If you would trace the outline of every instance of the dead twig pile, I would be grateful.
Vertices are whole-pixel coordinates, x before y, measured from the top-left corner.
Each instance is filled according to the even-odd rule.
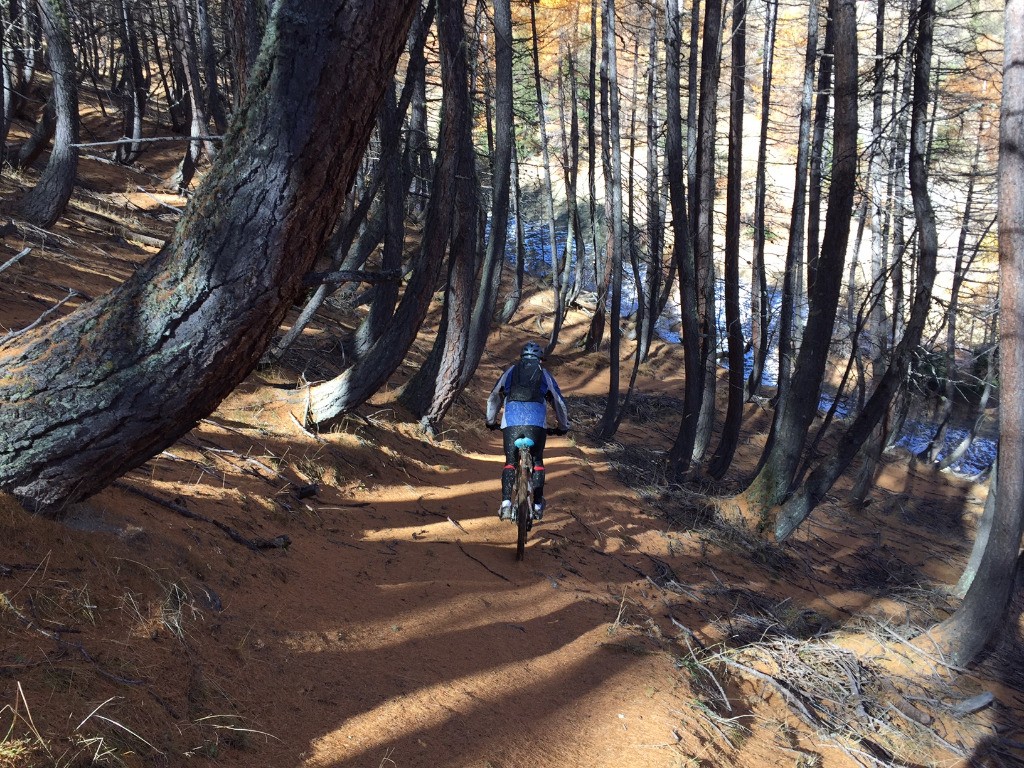
[[[767,641],[717,653],[713,660],[732,673],[764,687],[782,698],[789,709],[819,736],[861,764],[882,766],[920,764],[923,754],[964,759],[970,755],[961,733],[953,737],[939,733],[948,727],[940,718],[949,710],[940,700],[935,688],[938,681],[930,676],[927,681],[898,677],[867,659],[826,639],[808,641],[790,637],[774,637]]]

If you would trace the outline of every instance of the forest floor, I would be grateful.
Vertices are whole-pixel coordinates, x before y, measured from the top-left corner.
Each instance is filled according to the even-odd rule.
[[[955,670],[915,639],[956,607],[948,591],[961,574],[986,491],[981,485],[888,455],[867,509],[849,509],[842,484],[785,546],[766,543],[718,522],[709,499],[730,487],[678,488],[663,483],[660,469],[678,422],[681,350],[659,341],[639,373],[638,394],[614,440],[602,443],[591,437],[607,396],[607,352],[586,355],[575,346],[586,329],[586,314],[572,313],[560,352],[547,362],[567,397],[576,429],[548,442],[548,512],[531,534],[524,562],[514,561],[514,527],[497,519],[500,438],[483,427],[483,403],[493,382],[527,339],[543,340],[549,321],[546,293],[536,285],[510,326],[495,330],[476,377],[450,414],[441,440],[428,440],[394,397],[431,348],[427,329],[388,388],[330,430],[315,434],[300,427],[282,400],[300,381],[330,377],[342,361],[338,341],[359,317],[343,300],[326,309],[281,364],[261,368],[179,442],[55,522],[31,516],[0,496],[0,766],[251,766],[653,768],[680,766],[1020,765],[1024,757],[1024,636],[1019,589],[1011,625],[977,667]],[[34,229],[18,219],[12,204],[33,174],[4,176],[0,266],[27,248],[31,251],[0,273],[1,332],[25,327],[67,296],[57,315],[117,284],[168,235],[185,200],[161,190],[175,157],[149,153],[134,171],[83,158],[78,195],[52,233]],[[750,403],[732,478],[753,470],[770,418],[764,406]],[[288,547],[252,550],[244,542],[288,536]]]

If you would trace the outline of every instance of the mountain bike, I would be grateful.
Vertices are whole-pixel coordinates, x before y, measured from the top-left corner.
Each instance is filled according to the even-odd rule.
[[[532,454],[533,440],[524,436],[516,439],[514,444],[518,451],[517,471],[513,494],[513,507],[518,531],[516,555],[516,561],[524,559],[525,546],[527,535],[532,527],[534,499],[533,473],[534,461]]]

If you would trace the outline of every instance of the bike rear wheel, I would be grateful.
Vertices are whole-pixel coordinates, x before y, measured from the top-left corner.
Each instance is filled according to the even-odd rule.
[[[533,484],[532,480],[533,464],[532,456],[529,449],[520,450],[517,475],[515,499],[518,534],[516,556],[517,562],[524,559],[526,539],[532,523],[533,503]]]

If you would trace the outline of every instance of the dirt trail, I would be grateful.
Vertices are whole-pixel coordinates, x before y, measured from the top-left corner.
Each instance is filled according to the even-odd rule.
[[[272,765],[380,765],[386,758],[398,765],[679,766],[676,732],[680,725],[677,671],[672,658],[629,625],[635,618],[628,601],[639,577],[626,550],[636,550],[630,535],[642,535],[652,522],[636,515],[637,496],[618,484],[597,452],[564,439],[552,439],[547,454],[549,512],[534,529],[524,562],[514,562],[514,528],[495,516],[501,464],[498,440],[477,421],[455,430],[458,438],[435,445],[410,435],[374,468],[372,454],[365,458],[366,479],[342,493],[327,487],[308,504],[319,523],[298,531],[288,527],[292,542],[287,554],[271,555],[278,578],[265,588],[223,595],[222,644],[248,648],[242,674],[251,686],[245,706],[278,739],[260,747],[260,757]],[[394,438],[371,425],[355,427],[357,440],[383,443]],[[351,435],[326,436],[326,445],[351,442]]]

